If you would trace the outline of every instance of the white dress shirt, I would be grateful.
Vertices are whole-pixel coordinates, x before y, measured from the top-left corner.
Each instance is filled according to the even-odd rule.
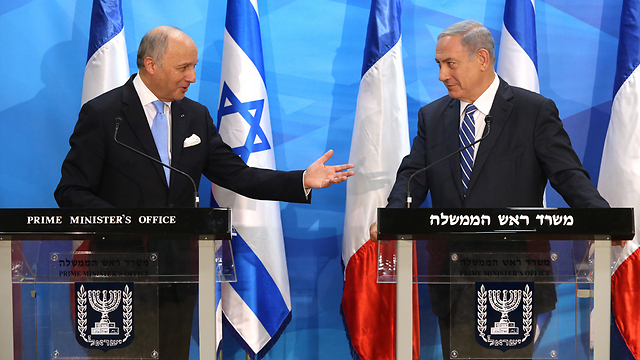
[[[475,122],[475,140],[478,140],[483,134],[485,127],[485,117],[489,114],[499,86],[499,77],[495,74],[494,80],[487,89],[473,104],[477,109],[473,115]],[[464,113],[466,108],[469,103],[461,100],[460,103],[460,127],[464,119]],[[478,143],[473,146],[474,151],[473,156],[473,160],[474,162],[480,142]]]
[[[148,88],[137,74],[133,81],[133,84],[143,107],[150,129],[153,125],[153,121],[157,113],[156,109],[152,102],[159,100]],[[171,141],[171,126],[172,122],[171,111],[171,103],[165,102],[164,113],[168,121],[168,143],[169,161],[171,161],[172,152]]]

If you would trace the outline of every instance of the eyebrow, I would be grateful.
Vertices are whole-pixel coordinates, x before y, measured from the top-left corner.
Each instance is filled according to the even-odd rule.
[[[197,63],[197,61],[195,62],[182,62],[175,65],[178,68],[185,66],[194,65],[194,67]]]

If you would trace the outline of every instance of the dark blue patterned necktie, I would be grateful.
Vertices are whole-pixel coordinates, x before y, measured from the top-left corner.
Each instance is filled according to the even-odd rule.
[[[475,120],[473,115],[477,109],[473,104],[469,104],[466,108],[464,118],[460,130],[459,138],[460,140],[460,148],[467,146],[475,141]],[[471,147],[461,152],[461,167],[462,181],[464,194],[466,197],[474,159],[474,148]]]

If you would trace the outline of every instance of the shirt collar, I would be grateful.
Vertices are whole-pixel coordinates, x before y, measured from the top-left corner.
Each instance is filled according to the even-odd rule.
[[[487,115],[489,114],[496,95],[499,87],[499,77],[494,72],[494,79],[489,87],[485,91],[473,104],[482,114]],[[469,103],[460,100],[460,110],[461,114]]]
[[[136,91],[143,107],[154,102],[155,101],[159,100],[144,83],[138,73],[132,82]],[[170,103],[164,103],[170,106]]]

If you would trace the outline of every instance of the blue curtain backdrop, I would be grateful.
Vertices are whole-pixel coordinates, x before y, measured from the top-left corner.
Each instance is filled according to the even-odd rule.
[[[91,13],[91,2],[76,0],[15,0],[0,2],[0,94],[0,207],[56,207],[52,193],[59,180],[61,163],[68,150],[68,141],[79,111]],[[370,2],[366,0],[259,0],[267,87],[269,95],[276,160],[279,170],[303,169],[328,149],[336,150],[332,163],[345,163],[348,159]],[[577,153],[596,183],[610,112],[622,0],[537,0],[536,9],[540,92],[556,102]],[[315,191],[312,205],[280,204],[292,292],[293,320],[267,359],[351,359],[338,309],[342,293],[341,247],[346,185]],[[178,26],[194,39],[199,48],[200,61],[196,68],[198,79],[186,95],[207,105],[214,114],[218,103],[226,0],[123,0],[124,23],[131,73],[136,72],[135,57],[139,40],[149,29],[162,24]],[[455,21],[474,18],[485,24],[499,43],[504,4],[502,0],[454,1],[407,0],[403,4],[402,20],[405,70],[411,139],[416,133],[416,115],[419,107],[447,93],[438,79],[438,69],[434,59],[435,39],[439,32]],[[225,343],[225,359],[243,358],[241,352]],[[547,195],[549,206],[566,206],[561,198],[552,192]],[[208,199],[210,186],[205,181],[201,185],[201,199]]]

